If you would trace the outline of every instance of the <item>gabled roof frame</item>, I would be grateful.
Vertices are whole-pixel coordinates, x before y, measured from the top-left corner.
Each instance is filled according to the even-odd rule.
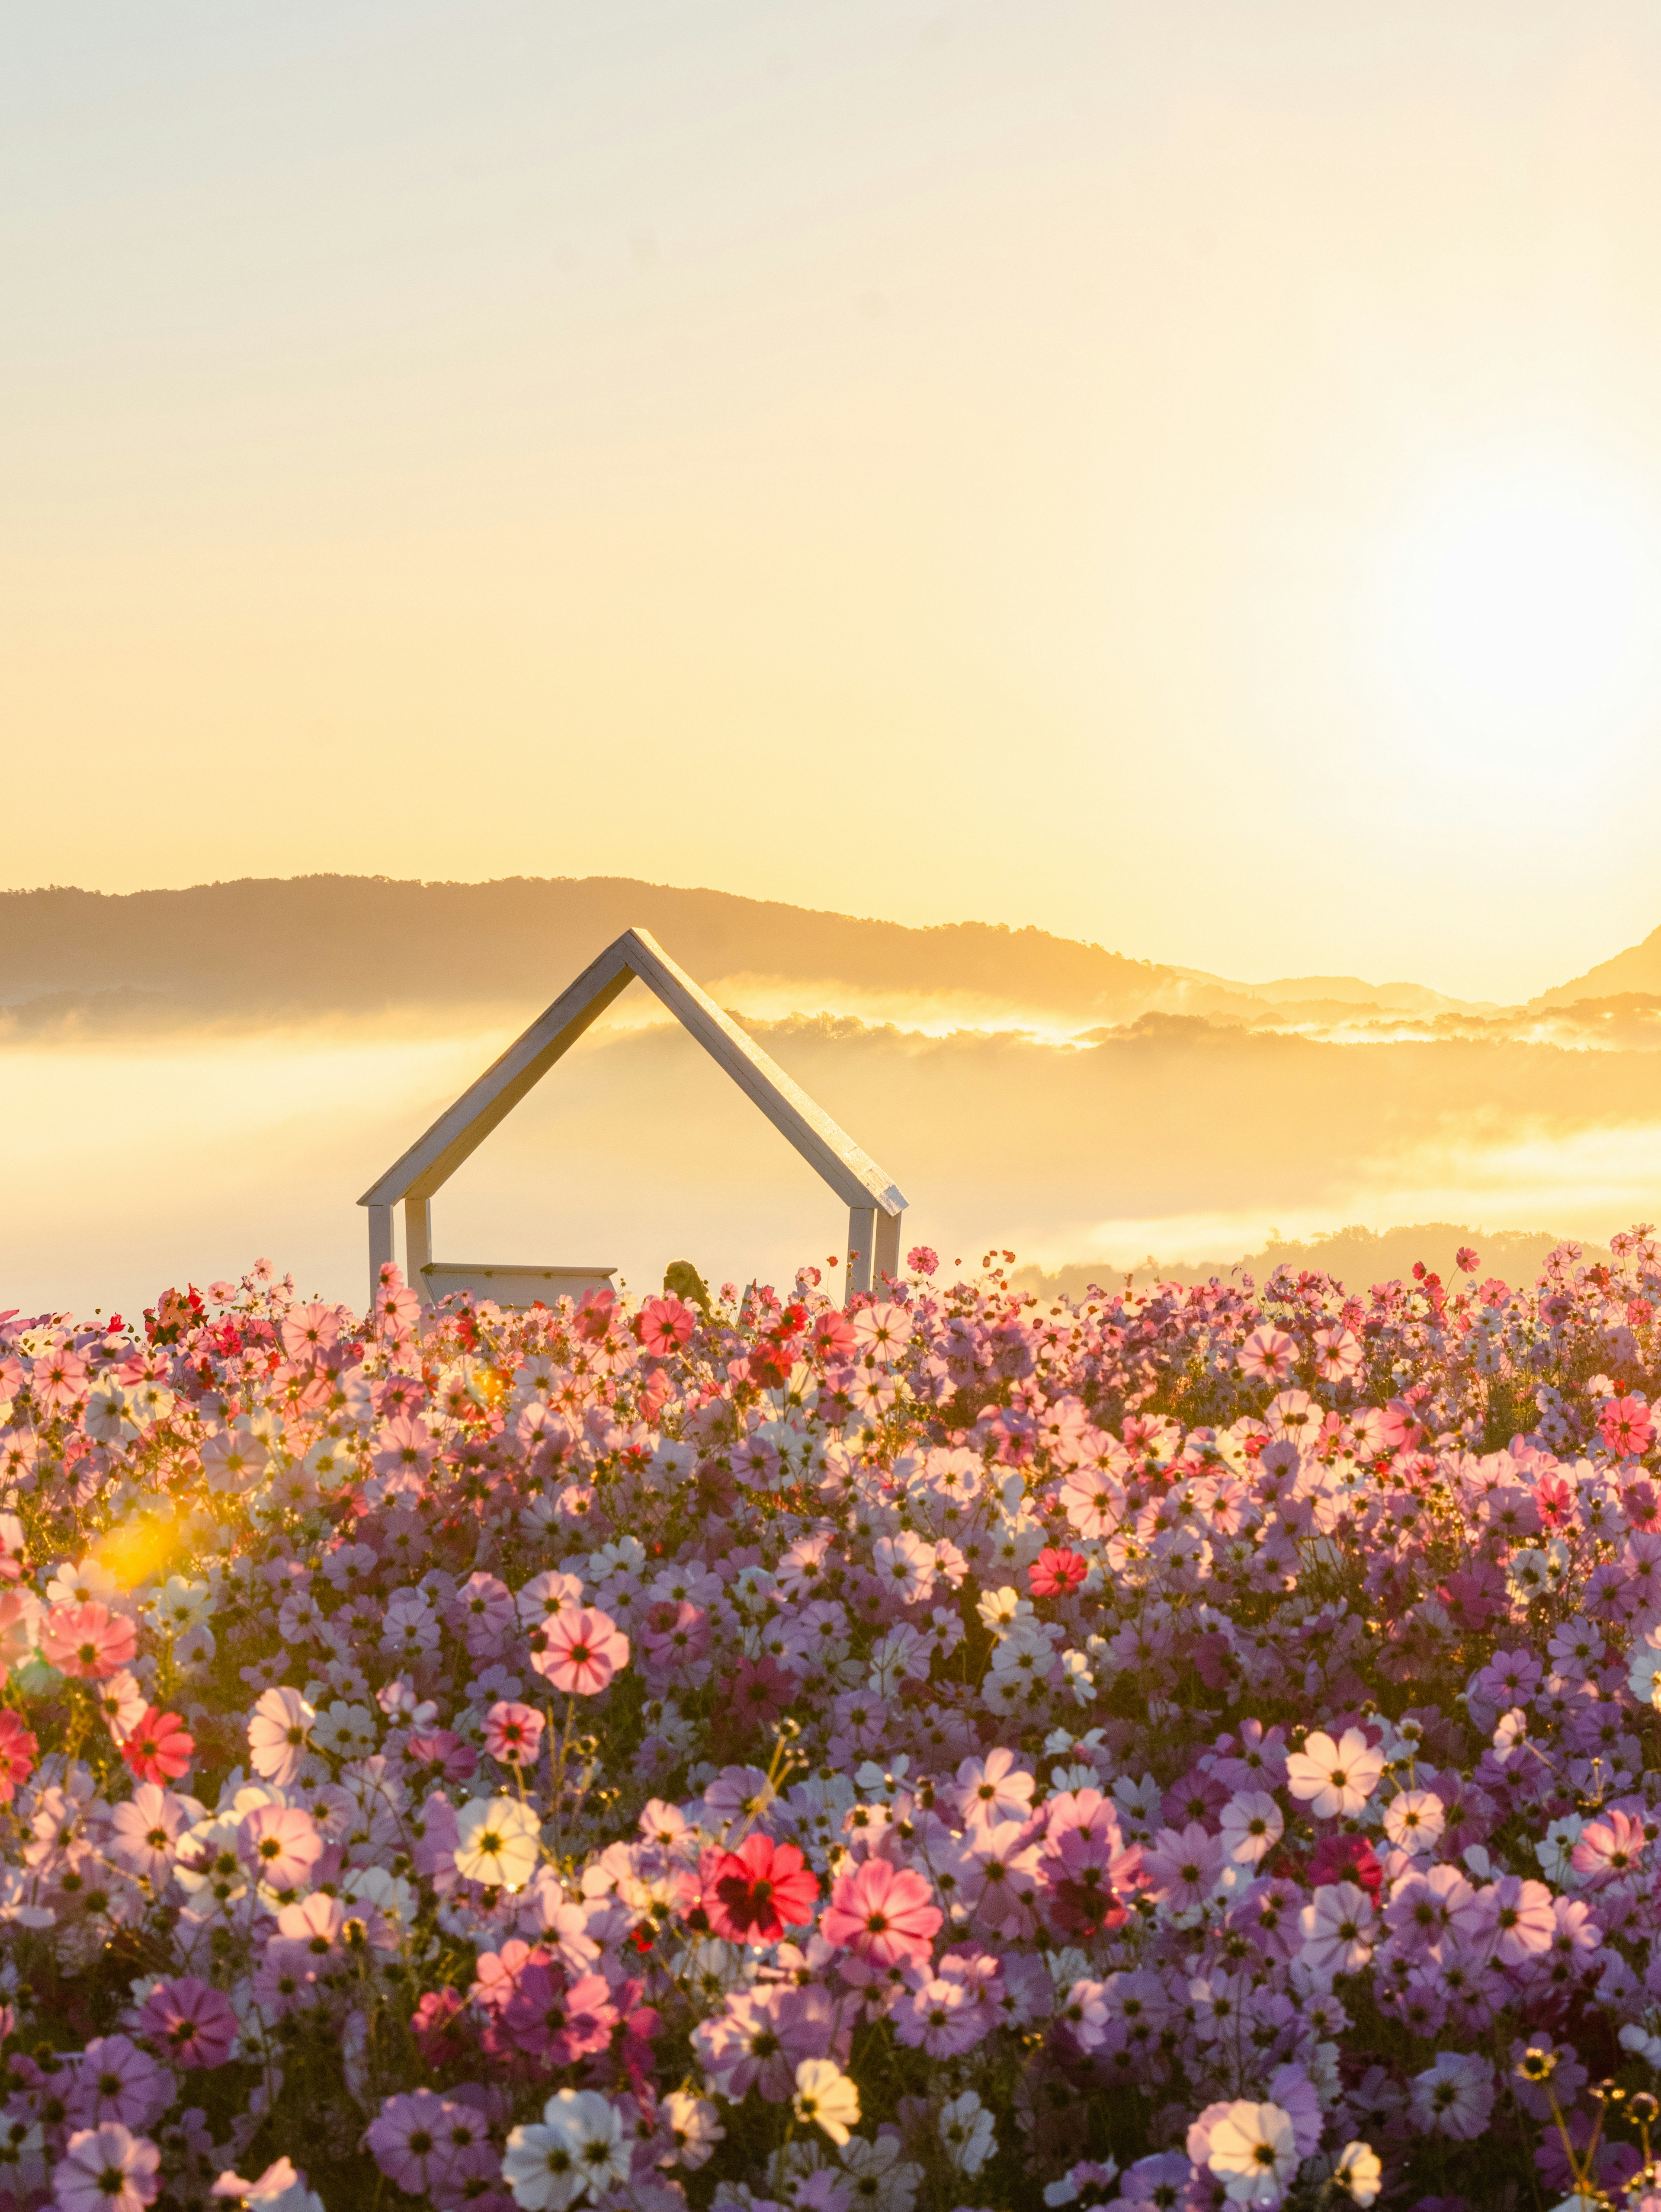
[[[432,1260],[430,1199],[477,1148],[634,980],[645,984],[849,1208],[847,1289],[849,1295],[872,1288],[882,1273],[898,1273],[899,1221],[908,1202],[891,1179],[667,954],[646,930],[631,928],[618,939],[566,989],[364,1194],[358,1203],[369,1211],[370,1300],[378,1291],[380,1268],[393,1258],[393,1208],[405,1206],[410,1281],[421,1295],[428,1289],[421,1269]]]

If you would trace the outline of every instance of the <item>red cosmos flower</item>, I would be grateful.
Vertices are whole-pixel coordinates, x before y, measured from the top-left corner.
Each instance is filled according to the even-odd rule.
[[[1600,1412],[1600,1429],[1608,1450],[1621,1456],[1637,1456],[1650,1449],[1656,1438],[1651,1408],[1638,1398],[1623,1395],[1604,1401]]]
[[[648,1300],[640,1312],[638,1334],[642,1348],[652,1357],[668,1358],[689,1340],[697,1320],[693,1310],[676,1297],[666,1297]]]
[[[757,1660],[742,1658],[728,1687],[731,1709],[738,1726],[745,1731],[755,1727],[770,1725],[794,1697],[798,1686],[796,1678],[782,1668],[767,1654]]]
[[[102,1603],[89,1601],[78,1606],[55,1606],[47,1615],[40,1634],[40,1651],[47,1662],[64,1674],[81,1679],[100,1680],[125,1666],[136,1652],[137,1632],[132,1620],[113,1614]]]
[[[177,1779],[189,1771],[195,1747],[194,1738],[186,1730],[181,1717],[173,1712],[161,1712],[149,1705],[121,1746],[123,1757],[138,1781],[160,1786]]]
[[[1030,1584],[1034,1596],[1066,1595],[1081,1585],[1088,1572],[1088,1563],[1082,1556],[1068,1548],[1046,1547],[1030,1570]]]
[[[734,1851],[718,1853],[706,1875],[702,1901],[713,1933],[724,1941],[764,1944],[778,1939],[785,1927],[810,1924],[819,1894],[818,1881],[795,1845],[776,1843],[765,1835],[753,1832]]]
[[[1377,1905],[1382,1891],[1383,1870],[1369,1841],[1364,1837],[1342,1833],[1325,1837],[1316,1845],[1309,1862],[1308,1880],[1313,1886],[1333,1885],[1348,1880],[1362,1887]]]
[[[37,1736],[27,1729],[17,1713],[9,1709],[0,1709],[0,1802],[10,1802],[17,1788],[26,1782],[36,1764],[39,1748]]]

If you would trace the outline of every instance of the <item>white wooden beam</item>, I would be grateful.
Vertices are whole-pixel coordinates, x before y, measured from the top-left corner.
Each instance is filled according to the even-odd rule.
[[[394,1261],[393,1209],[391,1205],[382,1204],[368,1206],[369,1289],[369,1311],[373,1315],[376,1309],[380,1294],[381,1269]]]
[[[861,1291],[872,1291],[877,1209],[868,1206],[850,1208],[848,1251],[846,1257],[846,1291],[849,1300]]]
[[[794,1148],[852,1209],[874,1206],[886,1213],[898,1213],[907,1202],[890,1177],[643,930],[631,930],[618,941],[634,974],[650,988]]]
[[[883,1294],[885,1276],[897,1278],[900,1272],[900,1235],[903,1215],[878,1211],[874,1222],[873,1267],[874,1273],[873,1288],[879,1295]]]
[[[433,1302],[430,1285],[423,1270],[432,1257],[431,1200],[410,1197],[404,1203],[406,1258],[405,1278],[423,1306]]]
[[[528,1091],[627,987],[632,976],[618,941],[605,951],[493,1064],[358,1200],[363,1206],[392,1205],[410,1196],[430,1198]]]

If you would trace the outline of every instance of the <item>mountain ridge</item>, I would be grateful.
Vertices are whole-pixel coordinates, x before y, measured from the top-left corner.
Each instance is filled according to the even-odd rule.
[[[292,878],[242,878],[177,889],[106,894],[68,885],[0,892],[0,1013],[9,1033],[76,1023],[127,1029],[171,1018],[265,1018],[429,1007],[540,1006],[628,926],[645,927],[706,987],[733,986],[758,1013],[805,991],[831,1005],[840,991],[891,1006],[891,1019],[933,998],[948,1004],[966,1026],[1001,1009],[1084,1030],[1164,1013],[1249,1026],[1309,1024],[1351,1028],[1419,1023],[1426,1033],[1618,1000],[1629,1025],[1637,1001],[1661,995],[1661,932],[1518,1009],[1456,999],[1408,980],[1375,984],[1356,975],[1311,975],[1248,982],[1177,964],[1149,961],[1041,929],[970,921],[919,926],[623,877],[505,878],[474,884],[318,873]]]

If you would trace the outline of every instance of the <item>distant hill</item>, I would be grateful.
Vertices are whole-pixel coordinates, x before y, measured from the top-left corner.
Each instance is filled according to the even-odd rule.
[[[1661,998],[1661,928],[1658,928],[1637,945],[1591,968],[1583,975],[1542,994],[1531,1004],[1539,1006],[1568,1006],[1580,1000],[1618,999],[1629,995]]]
[[[1180,1018],[1359,1043],[1463,1038],[1652,1049],[1661,1041],[1661,932],[1522,1009],[1457,1001],[1409,981],[1375,984],[1351,975],[1306,975],[1249,983],[1123,954],[1040,930],[968,921],[924,927],[624,878],[510,878],[472,884],[319,874],[114,895],[64,887],[0,892],[0,1038],[90,1031],[107,1035],[205,1022],[260,1026],[288,1018],[467,1009],[508,1019],[542,1006],[625,927],[641,924],[725,1002],[757,1018],[830,1011],[905,1028],[1034,1026],[1086,1040],[1146,1019]]]
[[[181,1014],[258,1018],[423,1005],[540,1006],[627,926],[644,925],[702,981],[737,977],[837,983],[856,993],[947,996],[1061,1019],[1080,1028],[1123,1024],[1148,1011],[1241,1023],[1369,1007],[1432,1010],[1456,1005],[1415,985],[1372,986],[1357,978],[1304,978],[1258,987],[1121,955],[1095,944],[973,921],[922,927],[626,878],[514,878],[471,884],[322,875],[115,895],[63,887],[0,893],[0,995],[14,1030],[82,1019],[123,1030]]]
[[[11,1003],[55,994],[155,994],[183,1005],[268,1012],[380,1006],[401,1002],[545,1001],[629,925],[642,924],[701,979],[742,972],[839,979],[862,988],[975,993],[1107,1019],[1177,979],[1176,971],[1042,932],[970,922],[923,928],[623,878],[512,878],[479,884],[330,876],[246,880],[118,896],[66,888],[0,893],[0,988]]]

